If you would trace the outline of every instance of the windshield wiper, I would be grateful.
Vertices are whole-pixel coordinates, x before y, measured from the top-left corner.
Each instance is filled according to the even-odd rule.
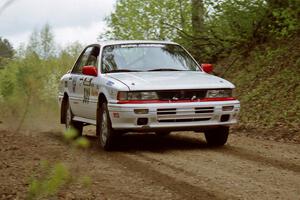
[[[105,73],[112,73],[125,72],[142,72],[140,70],[136,70],[122,69],[117,69],[115,70],[108,71]]]
[[[154,71],[185,71],[187,70],[183,70],[168,68],[160,68],[156,69],[148,70],[149,72]]]

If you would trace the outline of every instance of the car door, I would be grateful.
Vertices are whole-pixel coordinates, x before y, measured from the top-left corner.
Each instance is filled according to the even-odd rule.
[[[82,74],[82,70],[83,66],[85,66],[87,62],[93,47],[87,47],[82,53],[81,55],[75,64],[71,72],[71,77],[70,75],[68,83],[69,89],[69,98],[71,109],[74,115],[80,117],[84,117],[84,113],[85,113],[83,106],[84,89],[83,85],[84,79],[85,76]]]
[[[88,75],[84,75],[82,84],[83,90],[82,89],[83,95],[82,93],[83,99],[82,103],[83,102],[82,106],[83,110],[82,116],[89,119],[95,119],[97,106],[98,94],[95,97],[95,89],[97,77]],[[98,68],[98,59],[100,50],[100,46],[94,46],[89,56],[85,65],[88,66],[93,66],[97,68]]]

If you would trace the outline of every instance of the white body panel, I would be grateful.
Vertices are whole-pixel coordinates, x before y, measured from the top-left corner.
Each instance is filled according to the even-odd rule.
[[[191,127],[199,127],[217,125],[229,125],[237,123],[237,119],[240,108],[239,101],[228,101],[226,102],[204,102],[182,103],[168,103],[146,104],[136,105],[138,104],[127,104],[125,105],[109,104],[109,110],[113,128],[118,129],[145,129],[158,128]],[[176,109],[176,114],[163,115],[159,115],[158,109]],[[196,108],[209,108],[213,106],[213,112],[209,113],[196,113]],[[147,125],[143,126],[137,124],[137,118],[148,118],[149,122]],[[149,114],[135,114],[134,109],[138,108],[149,109]],[[220,122],[220,116],[229,114],[230,116],[229,120],[225,122]],[[234,109],[231,111],[222,111],[222,106],[234,106]],[[114,117],[113,113],[119,113],[119,118]],[[186,120],[188,119],[195,119],[195,121],[190,120],[186,122],[182,122],[181,120]],[[197,121],[196,119],[203,119]]]
[[[234,85],[227,81],[218,77],[213,76],[203,72],[197,71],[166,71],[164,72],[139,72],[123,73],[119,73],[109,74],[109,76],[123,82],[125,84],[132,90],[141,90],[139,91],[148,90],[165,90],[188,89],[199,89],[204,88],[202,89],[221,88],[234,88]]]

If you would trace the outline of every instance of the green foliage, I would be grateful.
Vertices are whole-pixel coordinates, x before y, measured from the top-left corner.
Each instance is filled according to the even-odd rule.
[[[88,139],[84,137],[79,137],[81,138],[76,139],[75,144],[77,147],[82,148],[89,148],[90,147],[90,143]]]
[[[15,85],[15,78],[12,73],[7,73],[8,69],[5,69],[0,72],[2,77],[0,81],[1,88],[0,93],[1,91],[0,96],[2,96],[3,98],[7,98],[9,97],[14,93]]]
[[[42,172],[40,178],[35,178],[31,180],[28,188],[27,199],[46,199],[50,197],[56,197],[59,190],[65,187],[69,184],[75,183],[77,180],[79,184],[85,187],[89,187],[92,183],[92,179],[88,176],[83,176],[76,180],[72,175],[70,171],[63,163],[59,163],[52,165],[47,161],[42,161],[40,164],[40,168]],[[64,132],[64,136],[65,140],[77,148],[90,148],[90,143],[88,139],[84,137],[78,137],[77,139],[78,133],[74,129],[70,129]]]
[[[295,16],[297,16],[297,12],[299,12],[299,9],[298,11],[287,8],[288,9],[277,9],[272,12],[274,13],[272,13],[276,20],[274,24],[271,28],[271,32],[276,36],[280,37],[284,37],[289,36],[289,34],[294,32],[299,29],[299,19]]]
[[[269,9],[268,18],[268,22],[270,31],[275,37],[280,38],[289,36],[294,33],[300,30],[300,1],[298,0],[287,0],[283,1],[271,0],[267,0],[268,7]]]
[[[0,57],[3,57],[12,58],[14,54],[14,50],[12,46],[8,40],[6,39],[4,39],[0,37]]]
[[[5,64],[4,69],[0,70],[0,111],[3,118],[6,121],[12,120],[16,126],[13,127],[20,127],[29,119],[33,121],[38,119],[38,116],[44,112],[53,113],[53,116],[57,111],[57,98],[59,79],[64,74],[71,68],[82,47],[79,43],[74,43],[58,52],[56,52],[57,48],[51,34],[51,30],[46,26],[39,33],[35,31],[27,47],[21,47],[17,52],[15,57]]]
[[[191,29],[191,7],[188,0],[173,1],[173,0],[158,1],[154,0],[141,1],[135,0],[118,0],[116,4],[115,10],[107,19],[107,23],[109,27],[109,31],[100,37],[115,39],[149,39],[172,40],[177,40],[181,31],[187,31]]]
[[[27,195],[26,199],[30,200],[39,199],[57,199],[59,191],[63,191],[67,188],[71,188],[72,184],[78,184],[86,188],[90,187],[92,184],[92,178],[88,176],[84,175],[83,176],[76,174],[64,164],[60,162],[52,165],[49,161],[42,161],[39,168],[40,172],[37,178],[31,178],[28,188]]]
[[[68,169],[64,164],[60,163],[56,164],[52,167],[53,168],[48,169],[45,176],[39,179],[35,179],[30,183],[28,193],[28,199],[38,199],[45,198],[56,195],[59,190],[60,189],[65,185],[67,184],[70,179],[70,173]]]
[[[298,0],[277,1],[271,0],[231,0],[215,1],[211,0],[195,1],[182,0],[174,1],[167,0],[159,2],[155,0],[140,1],[136,0],[118,0],[114,11],[111,15],[107,17],[108,30],[105,34],[100,36],[100,38],[122,39],[141,39],[172,40],[182,44],[199,60],[211,62],[215,62],[233,53],[235,49],[242,49],[243,54],[250,52],[255,45],[263,43],[270,39],[281,37],[286,37],[294,34],[299,30],[300,18],[299,12],[300,6]]]
[[[52,32],[51,28],[47,23],[41,30],[40,32],[35,31],[31,34],[29,42],[29,44],[27,47],[27,52],[30,54],[35,54],[39,56],[40,58],[44,59],[48,59],[55,56],[56,51],[56,47],[54,41],[54,36]]]
[[[68,58],[75,59],[73,58],[77,58],[84,48],[84,46],[78,42],[75,42],[73,43],[61,50],[61,59],[64,60],[68,60]]]
[[[2,39],[0,36],[0,71],[9,60],[10,59],[12,59],[14,55],[14,50],[12,46],[8,40],[6,39]]]
[[[232,44],[241,42],[245,42],[253,38],[256,30],[256,26],[260,23],[266,12],[265,1],[261,0],[256,1],[234,0],[227,0],[212,6],[215,11],[208,22],[211,31],[219,38],[228,42]]]
[[[76,130],[71,128],[67,130],[63,133],[63,135],[66,141],[70,142],[70,143],[76,147],[81,148],[88,148],[90,147],[90,143],[88,139],[84,137],[78,137],[78,134]]]
[[[75,129],[70,129],[72,128],[68,129],[68,130],[64,132],[63,137],[64,135],[65,140],[70,141],[74,140],[78,135],[78,134]]]
[[[293,45],[299,42],[299,38],[289,41],[282,41],[275,46],[268,45],[258,46],[250,53],[248,58],[242,57],[235,63],[225,75],[226,79],[227,78],[236,84],[238,97],[242,104],[241,117],[241,124],[251,127],[274,127],[278,126],[298,130],[300,127],[300,113],[298,112],[300,107],[300,88],[299,81],[300,73],[299,62],[300,64],[299,49]]]

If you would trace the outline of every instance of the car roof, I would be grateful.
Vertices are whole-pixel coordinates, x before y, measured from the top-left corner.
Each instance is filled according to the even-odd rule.
[[[109,41],[101,41],[96,44],[99,44],[101,46],[113,45],[124,44],[178,44],[170,41],[166,41],[150,40],[111,40]]]

